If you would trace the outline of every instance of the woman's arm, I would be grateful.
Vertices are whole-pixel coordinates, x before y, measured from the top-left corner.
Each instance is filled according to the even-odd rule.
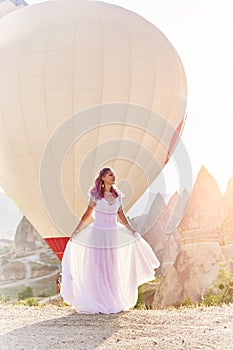
[[[129,223],[126,217],[122,208],[122,207],[121,205],[118,211],[118,216],[122,224],[126,226],[132,233],[135,233],[136,231]]]
[[[72,238],[78,234],[86,225],[93,211],[94,207],[97,204],[91,199],[88,206],[81,219],[78,225],[75,229],[71,236],[71,238]]]

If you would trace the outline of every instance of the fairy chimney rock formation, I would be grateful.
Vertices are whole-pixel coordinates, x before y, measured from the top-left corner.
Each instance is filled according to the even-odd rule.
[[[181,196],[178,197],[176,202],[170,214],[170,217],[168,218],[166,230],[168,232],[172,232],[173,230],[177,230],[180,225],[180,224],[183,219],[187,209],[189,203],[190,197],[190,195],[187,190],[184,190]],[[168,205],[169,206],[170,206],[169,202]]]
[[[156,194],[149,211],[148,214],[144,215],[138,216],[132,219],[132,221],[136,228],[141,234],[145,236],[145,234],[155,226],[156,226],[159,219],[164,209],[165,203],[165,202],[161,194]]]
[[[159,251],[163,249],[166,242],[168,238],[164,233],[162,221],[162,215],[166,205],[164,200],[162,196],[159,194],[157,194],[153,202],[149,212],[144,221],[145,233],[143,237],[150,245],[154,251],[158,254]]]
[[[226,216],[226,209],[224,203],[224,199],[215,180],[206,169],[205,167],[202,167],[197,177],[187,209],[184,217],[180,224],[179,229],[181,236],[181,243],[185,244],[201,242],[218,242],[221,226],[223,221]]]
[[[219,270],[219,263],[225,260],[225,256],[221,240],[221,228],[227,217],[225,199],[221,193],[215,180],[203,166],[197,177],[189,203],[184,216],[179,226],[180,240],[180,250],[173,265],[166,270],[164,277],[159,289],[154,298],[153,306],[158,308],[158,303],[155,298],[161,298],[162,294],[161,306],[167,306],[183,302],[188,298],[195,302],[201,300],[206,291],[216,277]],[[172,296],[164,291],[168,285],[179,285],[180,288],[175,289]],[[232,187],[229,184],[229,189],[227,193],[231,192]],[[232,198],[230,194],[225,196]],[[229,228],[231,226],[228,220]]]
[[[171,233],[178,228],[179,225],[181,221],[182,220],[188,204],[189,198],[189,193],[185,189],[182,194],[180,196],[178,192],[175,192],[168,202],[167,206],[166,206],[162,215],[161,220],[163,223],[163,227],[165,232],[167,233]]]
[[[27,252],[35,251],[36,250],[45,247],[47,247],[47,245],[44,241],[39,234],[25,216],[24,216],[20,222],[17,228],[14,241],[14,245],[13,249],[14,253],[18,256]]]
[[[203,166],[197,177],[186,213],[180,225],[179,229],[181,237],[181,250],[177,257],[176,261],[174,265],[177,270],[186,295],[194,301],[199,301],[216,276],[219,268],[219,263],[224,259],[222,249],[220,243],[220,232],[222,223],[226,216],[226,209],[224,203],[224,199],[215,180]]]
[[[147,218],[145,222],[145,232],[147,232],[155,227],[161,219],[161,216],[163,212],[166,205],[166,204],[162,195],[161,194],[157,194],[153,202],[152,203],[151,207],[147,216]]]

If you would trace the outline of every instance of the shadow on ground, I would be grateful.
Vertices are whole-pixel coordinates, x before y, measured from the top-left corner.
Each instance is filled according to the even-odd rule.
[[[0,349],[8,350],[28,350],[39,349],[43,350],[64,349],[93,349],[99,346],[110,337],[119,331],[119,326],[118,319],[125,313],[120,313],[116,315],[105,315],[101,314],[93,316],[94,315],[80,315],[75,312],[70,315],[65,317],[52,319],[40,322],[37,322],[31,325],[20,328],[1,335],[0,345]],[[66,327],[67,332],[63,331]]]

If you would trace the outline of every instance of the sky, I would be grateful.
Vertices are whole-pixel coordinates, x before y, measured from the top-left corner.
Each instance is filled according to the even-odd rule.
[[[184,66],[187,78],[188,94],[187,117],[182,135],[182,142],[189,155],[194,182],[200,169],[203,164],[216,180],[222,193],[224,193],[229,179],[233,174],[233,163],[231,159],[233,147],[233,127],[231,122],[233,115],[232,90],[233,72],[233,4],[232,0],[142,0],[106,0],[105,2],[115,4],[126,8],[140,15],[152,23],[162,31],[177,51]],[[174,193],[180,185],[179,170],[172,158],[165,167],[161,175],[166,183],[166,193]],[[40,0],[26,0],[30,4],[45,2]],[[155,193],[159,178],[151,188]]]
[[[188,0],[128,0],[120,1],[114,0],[109,2],[123,6],[141,15],[152,23],[163,32],[178,52],[185,69],[188,87],[188,95],[187,118],[182,137],[183,142],[189,154],[192,166],[194,181],[201,166],[204,165],[217,181],[222,192],[224,192],[229,179],[233,174],[232,152],[233,148],[233,130],[232,121],[233,115],[232,92],[233,70],[233,2],[229,0],[200,0],[196,1]],[[171,162],[168,168],[164,169],[165,175],[173,171],[173,166]]]
[[[232,89],[233,73],[233,4],[232,0],[146,0],[106,0],[105,2],[119,5],[139,14],[152,23],[162,31],[177,51],[182,61],[186,73],[188,88],[188,94],[187,117],[182,136],[182,140],[191,160],[193,182],[203,164],[218,182],[220,190],[224,193],[229,179],[233,174],[232,152],[233,148],[233,127],[231,122],[233,117]],[[168,192],[175,192],[179,181],[178,175],[175,180],[174,175],[177,170],[174,162],[170,161],[163,171],[163,176],[167,182]],[[41,2],[37,0],[27,0],[31,4]]]

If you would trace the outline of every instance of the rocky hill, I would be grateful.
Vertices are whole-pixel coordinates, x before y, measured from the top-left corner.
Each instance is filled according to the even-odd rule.
[[[161,262],[161,266],[157,273],[163,276],[159,288],[155,288],[152,306],[158,308],[181,303],[188,299],[194,302],[200,301],[217,276],[222,262],[227,262],[229,258],[233,258],[233,178],[230,179],[225,195],[222,195],[215,180],[203,166],[198,175],[189,201],[187,201],[188,195],[185,191],[180,197],[176,192],[165,207],[164,206],[158,219],[158,210],[162,205],[161,198],[157,196],[148,217],[138,218],[133,219],[139,228],[146,228],[145,221],[150,223],[154,218],[154,224],[145,232],[144,237],[152,247]],[[230,263],[227,267],[233,269]],[[169,231],[168,226],[174,228]]]

